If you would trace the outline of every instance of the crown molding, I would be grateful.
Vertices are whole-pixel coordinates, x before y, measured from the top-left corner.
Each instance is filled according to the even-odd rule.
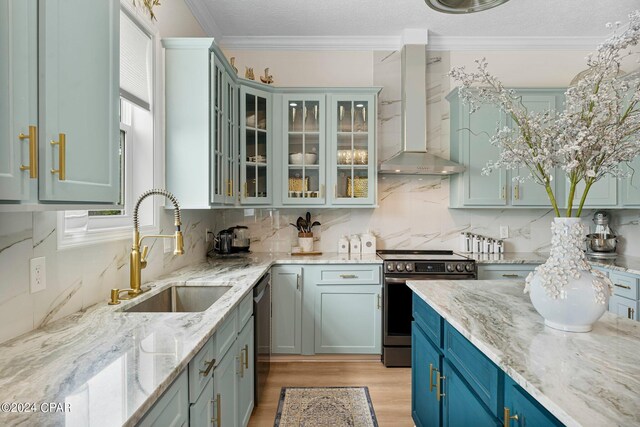
[[[402,36],[302,36],[298,37],[288,36],[228,36],[222,37],[220,45],[226,49],[237,50],[251,50],[296,51],[381,51],[398,50],[402,45]],[[479,37],[439,36],[434,34],[429,37],[427,49],[431,51],[472,51],[543,50],[594,50],[603,39],[598,37]]]
[[[204,1],[200,0],[184,0],[186,5],[191,11],[193,16],[200,25],[205,33],[206,34],[217,39],[221,37],[222,33],[214,18],[214,14]]]

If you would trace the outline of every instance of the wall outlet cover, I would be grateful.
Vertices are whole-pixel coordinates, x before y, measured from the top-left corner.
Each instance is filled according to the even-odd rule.
[[[30,290],[31,294],[42,291],[46,289],[46,263],[45,257],[38,257],[30,260]]]
[[[206,228],[205,235],[205,242],[209,242],[213,239],[213,235],[212,231],[208,228]]]
[[[509,237],[509,227],[507,226],[502,226],[501,224],[500,229],[500,237],[501,239],[505,239]]]

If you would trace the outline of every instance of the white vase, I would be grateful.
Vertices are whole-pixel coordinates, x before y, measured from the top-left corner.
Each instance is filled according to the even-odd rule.
[[[599,271],[591,268],[583,251],[586,228],[579,218],[568,218],[554,218],[552,226],[552,236],[550,256],[545,263],[539,266],[527,277],[525,292],[529,292],[533,306],[544,319],[546,325],[552,328],[570,332],[590,332],[597,321],[606,311],[612,287],[611,281]]]

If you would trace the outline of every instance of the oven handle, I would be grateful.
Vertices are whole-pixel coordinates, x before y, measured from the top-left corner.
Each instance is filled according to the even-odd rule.
[[[422,275],[420,276],[414,276],[398,278],[394,277],[385,277],[384,279],[385,283],[392,284],[406,284],[407,281],[413,281],[436,280],[474,280],[477,278],[473,275],[460,275],[434,276]]]
[[[412,280],[420,280],[420,279],[416,277],[406,278],[393,278],[385,277],[384,279],[385,283],[402,284]]]

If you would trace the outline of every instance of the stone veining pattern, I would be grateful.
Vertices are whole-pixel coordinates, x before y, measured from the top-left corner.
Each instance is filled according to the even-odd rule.
[[[519,281],[415,281],[409,283],[410,288],[433,308],[449,323],[561,421],[569,426],[640,425],[640,324],[610,313],[605,314],[590,333],[566,333],[545,327],[543,320],[534,309],[527,295],[523,294],[524,283]]]

